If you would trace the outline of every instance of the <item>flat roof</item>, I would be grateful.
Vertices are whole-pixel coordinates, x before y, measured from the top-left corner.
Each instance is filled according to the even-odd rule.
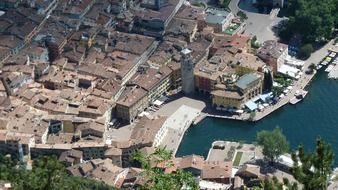
[[[251,101],[246,102],[245,105],[247,107],[252,111],[256,110],[257,108],[257,104],[250,100]]]
[[[240,78],[236,83],[236,87],[237,86],[242,89],[246,89],[250,83],[251,83],[257,80],[258,78],[258,76],[257,75],[253,73],[248,73],[250,74],[246,74],[241,77]]]

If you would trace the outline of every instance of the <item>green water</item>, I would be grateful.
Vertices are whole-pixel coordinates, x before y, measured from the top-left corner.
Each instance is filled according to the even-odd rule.
[[[270,130],[277,126],[281,128],[289,141],[292,149],[296,148],[300,144],[304,144],[307,149],[312,149],[315,145],[315,139],[320,136],[332,145],[336,156],[335,165],[338,166],[338,81],[330,80],[327,79],[327,73],[321,71],[316,76],[308,89],[309,93],[305,99],[296,105],[287,105],[273,113],[257,123],[235,121],[211,118],[207,118],[197,125],[188,129],[177,152],[177,156],[192,154],[198,154],[206,157],[212,142],[216,140],[229,140],[251,142],[255,140],[256,133],[261,130]]]

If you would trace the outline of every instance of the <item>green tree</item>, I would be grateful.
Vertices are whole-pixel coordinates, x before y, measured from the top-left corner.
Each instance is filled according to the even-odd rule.
[[[313,44],[319,42],[327,41],[333,37],[334,27],[338,27],[338,18],[337,14],[338,8],[338,0],[290,0],[287,12],[289,16],[289,21],[287,25],[280,32],[280,36],[283,40],[287,40],[291,37],[297,34],[301,35],[304,43],[309,43]]]
[[[266,92],[271,92],[273,84],[273,80],[272,73],[269,71],[265,72],[264,71],[264,76],[263,87],[263,91]]]
[[[293,183],[291,184],[287,181],[286,183],[285,179],[287,178],[284,178],[282,183],[278,181],[278,180],[275,176],[271,179],[267,177],[264,179],[261,186],[262,186],[264,190],[285,190],[283,189],[290,190],[298,190],[298,186],[297,183]]]
[[[271,90],[273,92],[274,96],[278,96],[282,94],[283,92],[283,87],[273,86]]]
[[[163,163],[164,167],[168,168],[172,166],[172,162],[170,160],[172,157],[172,152],[167,151],[163,148],[158,147],[153,154],[147,156],[143,154],[136,150],[132,155],[132,159],[133,159],[141,163],[143,169],[145,170],[143,174],[147,180],[145,185],[141,189],[161,190],[165,190],[180,189],[184,186],[189,187],[192,189],[198,189],[197,183],[191,173],[182,170],[178,170],[172,173],[165,173],[162,169],[155,167],[151,167],[151,163],[157,163],[155,164]]]
[[[45,156],[38,159],[34,160],[32,170],[27,170],[17,167],[17,163],[10,158],[0,155],[0,180],[8,181],[13,184],[14,190],[79,190],[77,189],[86,190],[110,190],[113,188],[101,182],[90,180],[84,178],[69,176],[66,172],[65,167],[54,157],[49,157]]]
[[[228,6],[231,0],[218,0],[218,3],[221,8],[228,8]]]
[[[309,58],[311,54],[314,50],[313,46],[310,44],[306,44],[302,46],[299,51],[297,55],[297,57],[301,59],[305,59]]]
[[[242,11],[238,11],[237,14],[237,16],[239,16],[241,20],[247,20],[248,18],[248,16],[246,15],[247,14]]]
[[[253,112],[250,112],[249,119],[251,121],[253,121],[254,120],[256,116],[256,112],[255,111],[251,111]]]
[[[279,128],[276,128],[272,131],[268,131],[264,130],[257,133],[256,139],[259,145],[263,146],[263,153],[265,157],[269,162],[270,164],[274,164],[274,163],[278,158],[282,154],[287,152],[289,147],[286,137],[284,136],[282,132]]]
[[[255,49],[258,49],[260,46],[258,42],[257,41],[257,36],[253,36],[250,43],[251,43],[251,47]]]
[[[332,149],[330,145],[326,143],[320,138],[318,138],[316,143],[316,147],[314,152],[310,153],[306,153],[303,146],[299,146],[298,150],[292,154],[292,158],[294,162],[294,165],[291,171],[294,176],[296,180],[303,184],[305,190],[326,190],[330,174],[331,174],[334,161],[334,154]]]
[[[309,66],[309,69],[313,71],[314,70],[316,69],[316,65],[313,63],[312,62]]]

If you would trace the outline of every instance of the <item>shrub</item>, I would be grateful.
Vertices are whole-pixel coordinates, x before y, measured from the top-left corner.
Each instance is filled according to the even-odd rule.
[[[297,55],[297,57],[301,59],[305,59],[309,58],[311,54],[314,50],[313,46],[311,45],[313,44],[306,44],[302,46],[299,51]]]

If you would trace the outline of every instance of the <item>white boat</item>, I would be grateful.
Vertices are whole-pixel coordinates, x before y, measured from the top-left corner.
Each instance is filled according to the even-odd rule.
[[[325,70],[325,72],[329,72],[335,67],[333,65],[329,65]]]
[[[320,65],[317,65],[316,69],[318,70],[322,68],[322,65],[318,64]]]
[[[336,56],[336,54],[337,53],[333,52],[328,56],[332,58]]]
[[[330,62],[324,61],[320,63],[322,64],[321,65],[325,66]]]

